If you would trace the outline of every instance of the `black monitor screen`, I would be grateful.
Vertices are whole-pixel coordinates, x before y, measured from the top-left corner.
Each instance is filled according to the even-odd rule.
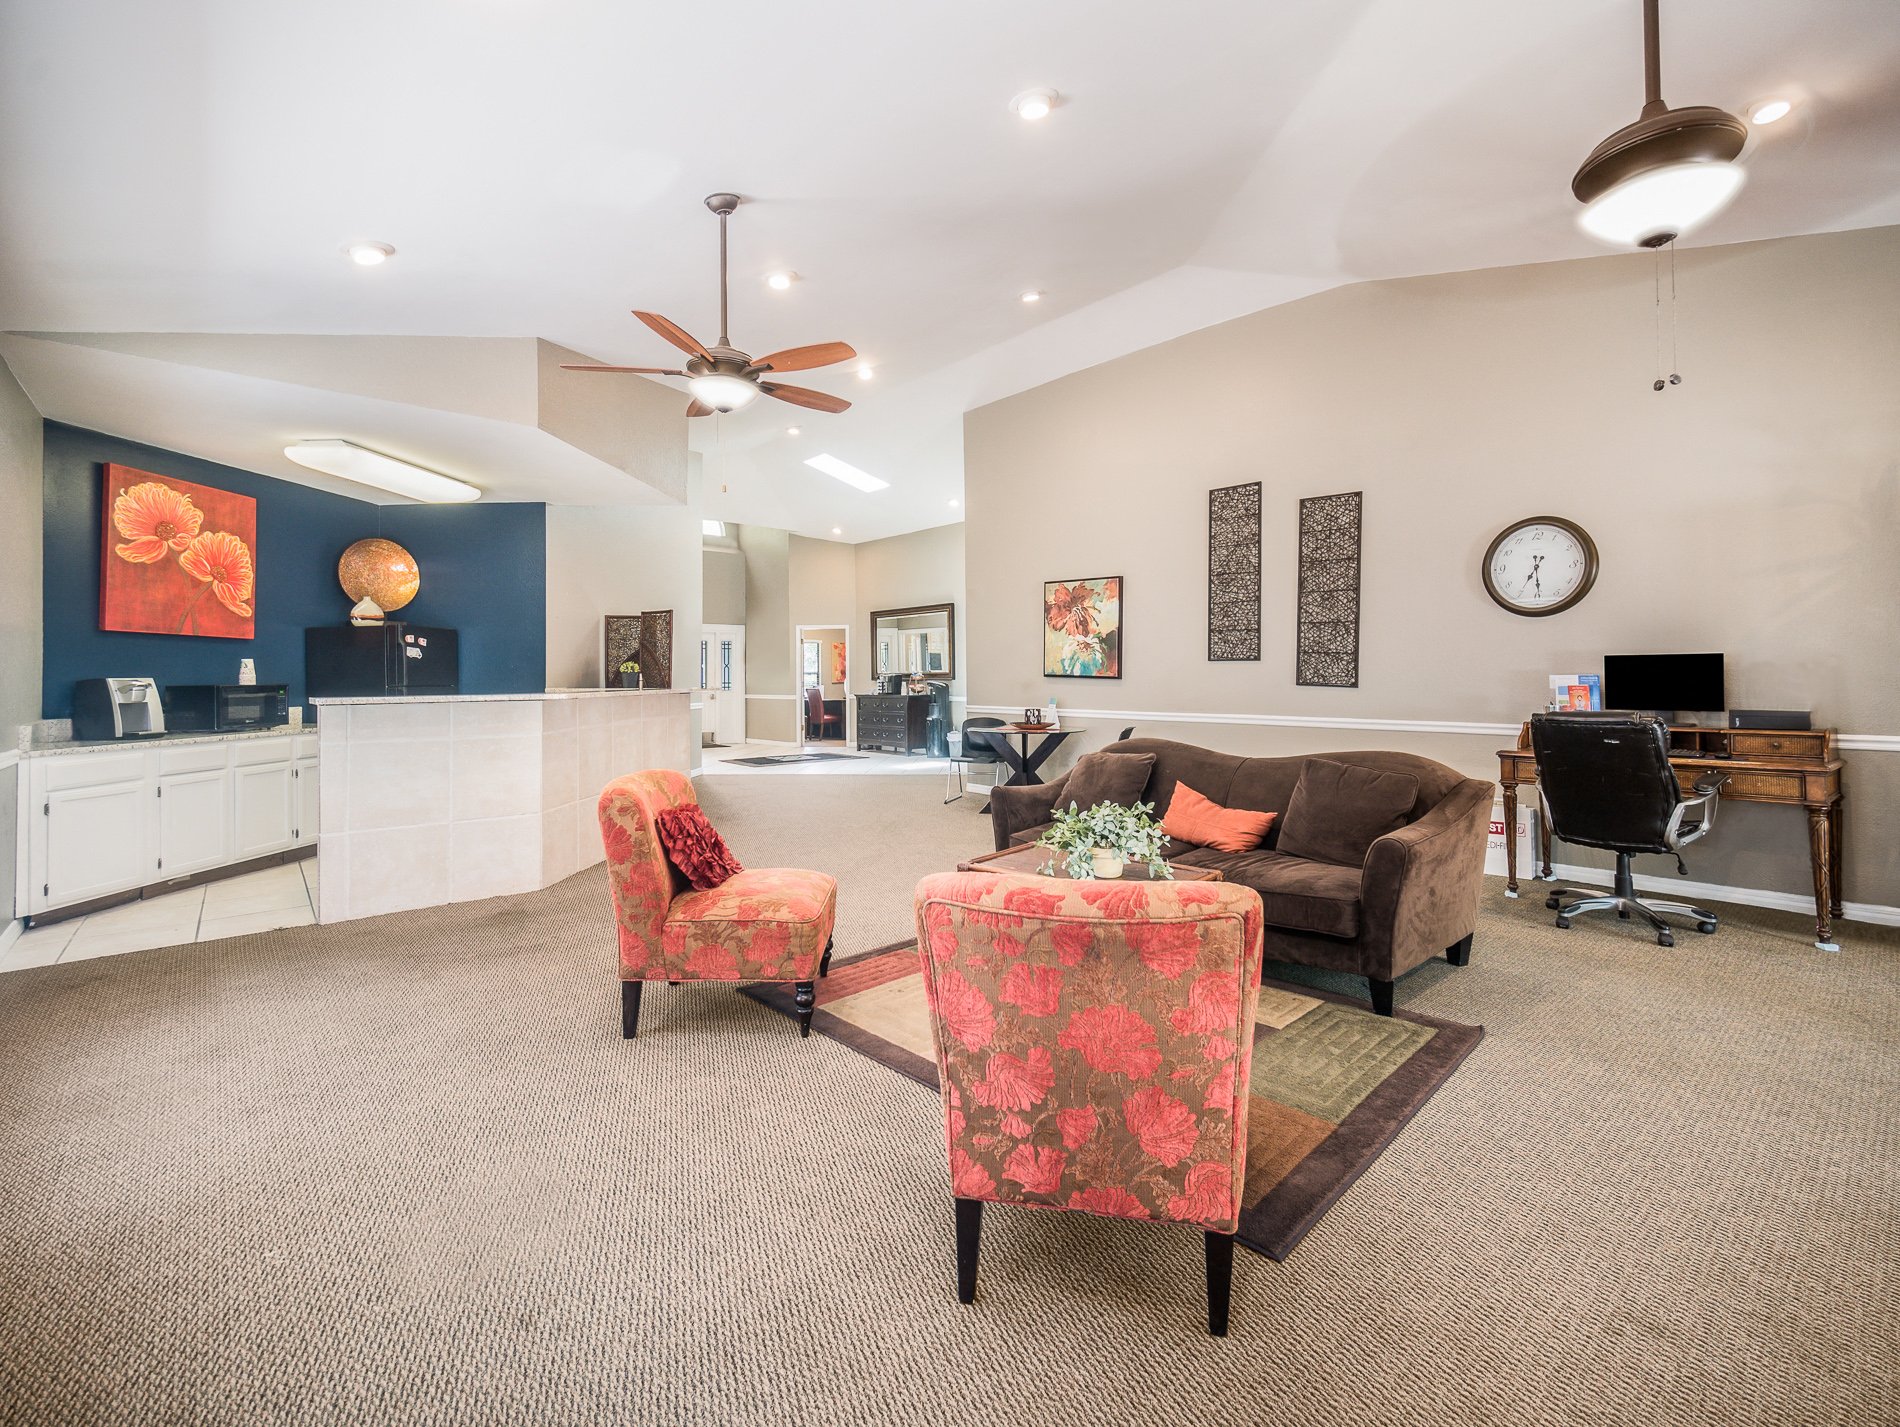
[[[1604,656],[1603,701],[1605,709],[1644,711],[1712,712],[1725,710],[1724,656],[1720,653]]]

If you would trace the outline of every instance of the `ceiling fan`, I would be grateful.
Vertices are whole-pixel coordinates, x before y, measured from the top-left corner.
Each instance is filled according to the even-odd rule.
[[[840,413],[850,408],[851,402],[819,391],[768,380],[782,373],[826,366],[855,358],[855,349],[843,342],[828,342],[782,350],[754,359],[730,345],[727,328],[728,297],[726,220],[742,201],[737,194],[715,193],[703,201],[720,219],[720,332],[718,344],[708,347],[675,323],[655,313],[636,310],[632,314],[673,345],[690,355],[683,369],[675,369],[562,363],[564,370],[685,376],[692,398],[685,413],[690,417],[732,412],[749,405],[761,393],[795,405],[829,413]]]

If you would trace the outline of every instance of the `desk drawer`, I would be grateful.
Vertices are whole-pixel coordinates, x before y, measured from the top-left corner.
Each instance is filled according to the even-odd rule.
[[[1729,736],[1732,757],[1748,759],[1763,759],[1818,760],[1823,755],[1826,734],[1797,731],[1781,732],[1734,732]]]
[[[1798,803],[1803,801],[1804,779],[1800,771],[1792,769],[1786,772],[1753,770],[1732,772],[1722,790],[1724,796]],[[1685,791],[1692,790],[1695,777],[1701,770],[1683,770],[1680,780]]]

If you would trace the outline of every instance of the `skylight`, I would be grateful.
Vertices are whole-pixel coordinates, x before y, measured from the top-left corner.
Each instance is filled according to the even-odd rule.
[[[889,483],[829,454],[820,454],[806,459],[805,464],[837,479],[861,491],[870,492],[888,488]]]

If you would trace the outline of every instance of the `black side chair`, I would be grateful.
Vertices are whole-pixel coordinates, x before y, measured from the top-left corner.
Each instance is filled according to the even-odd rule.
[[[1630,713],[1556,713],[1533,715],[1530,729],[1540,791],[1552,834],[1565,842],[1610,850],[1616,854],[1614,893],[1606,896],[1598,889],[1561,888],[1547,897],[1547,907],[1558,912],[1555,925],[1568,929],[1577,914],[1614,909],[1623,920],[1638,916],[1654,928],[1659,946],[1674,946],[1673,932],[1661,913],[1692,917],[1701,934],[1717,930],[1717,914],[1688,904],[1638,899],[1634,889],[1630,858],[1637,853],[1675,855],[1680,873],[1687,874],[1679,849],[1710,831],[1727,774],[1713,769],[1696,778],[1693,796],[1685,797],[1669,758],[1666,724],[1654,715]]]
[[[967,792],[966,768],[973,765],[996,766],[1002,762],[989,740],[981,737],[972,737],[972,730],[1005,727],[1004,721],[993,717],[979,716],[964,719],[960,727],[959,751],[948,759],[945,804],[958,800]],[[949,790],[953,785],[957,789],[953,795]]]

